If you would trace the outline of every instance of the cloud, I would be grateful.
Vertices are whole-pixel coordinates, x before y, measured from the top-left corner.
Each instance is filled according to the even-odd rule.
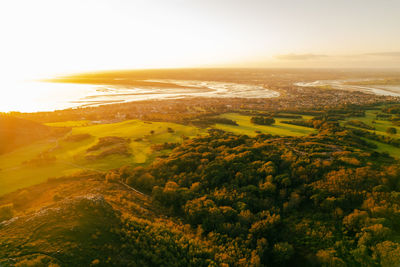
[[[301,61],[314,60],[323,59],[336,60],[351,59],[349,58],[368,60],[368,59],[372,60],[372,59],[376,60],[380,58],[380,60],[386,60],[391,58],[396,59],[400,58],[400,51],[393,51],[391,52],[376,52],[357,54],[326,55],[322,54],[311,54],[313,53],[297,54],[293,53],[276,55],[275,57],[279,60],[294,61]]]
[[[292,54],[285,54],[277,55],[276,58],[282,60],[307,60],[318,59],[328,57],[327,55],[313,54],[296,54],[290,53]]]
[[[400,52],[379,52],[375,53],[367,53],[363,55],[373,56],[388,57],[400,57]]]

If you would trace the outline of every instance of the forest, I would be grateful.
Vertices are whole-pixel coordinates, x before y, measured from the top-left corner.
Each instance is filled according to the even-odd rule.
[[[189,141],[177,148],[166,158],[161,159],[146,168],[121,168],[118,172],[118,177],[133,186],[151,194],[154,201],[168,208],[171,214],[180,218],[224,249],[224,262],[233,266],[242,261],[255,266],[322,266],[393,266],[400,263],[399,223],[400,209],[399,203],[400,197],[400,169],[393,159],[385,155],[370,151],[367,144],[351,132],[325,125],[317,136],[297,138],[290,137],[284,138],[262,135],[253,138],[233,135],[217,131],[211,132],[209,136]],[[335,139],[332,134],[340,132],[340,140]]]

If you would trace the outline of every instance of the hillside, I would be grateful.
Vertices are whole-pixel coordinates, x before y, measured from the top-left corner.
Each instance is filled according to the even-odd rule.
[[[24,187],[45,181],[51,177],[71,174],[80,170],[93,170],[104,171],[124,165],[134,165],[147,164],[156,156],[164,154],[170,150],[154,151],[151,146],[158,144],[181,142],[183,137],[193,137],[205,131],[195,127],[163,122],[148,122],[136,120],[130,120],[121,122],[97,124],[86,121],[63,122],[46,124],[45,129],[69,129],[69,132],[59,136],[42,139],[19,148],[9,153],[0,155],[0,195]],[[100,140],[122,138],[125,142],[105,143]],[[23,128],[25,132],[29,132],[29,128]]]
[[[196,238],[193,231],[189,230],[160,214],[160,209],[153,206],[149,197],[136,192],[118,183],[109,183],[105,181],[104,174],[83,173],[72,176],[56,179],[0,198],[0,258],[0,266],[7,266],[132,266],[207,266],[212,262],[213,254],[212,248],[203,241]],[[11,210],[6,208],[12,206]]]
[[[17,118],[12,116],[0,114],[0,154],[6,153],[11,151],[17,148],[49,137],[49,136],[57,134],[57,130],[39,123],[24,119]],[[58,129],[60,131],[64,131],[59,129]]]
[[[143,190],[151,190],[155,201],[170,209],[173,214],[191,225],[193,229],[202,229],[203,234],[222,247],[226,257],[224,262],[233,266],[244,266],[250,262],[252,266],[344,266],[395,266],[400,263],[400,243],[399,212],[400,172],[396,160],[372,151],[368,144],[351,132],[333,125],[326,125],[319,135],[304,137],[281,137],[261,135],[255,137],[237,136],[217,131],[208,136],[192,140],[175,149],[168,157],[157,161],[144,170],[133,170],[126,176],[120,175],[127,183]],[[153,177],[152,183],[147,180],[142,177]]]

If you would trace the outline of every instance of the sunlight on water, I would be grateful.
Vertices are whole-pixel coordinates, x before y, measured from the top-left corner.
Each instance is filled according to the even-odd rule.
[[[392,96],[400,96],[400,85],[352,85],[346,84],[346,82],[363,81],[367,81],[370,79],[349,79],[347,80],[319,80],[312,82],[300,82],[294,83],[294,85],[304,87],[321,87],[328,86],[333,89],[346,90],[353,91],[357,91],[379,95]]]
[[[188,97],[222,97],[263,98],[277,97],[280,93],[266,89],[261,86],[220,82],[201,81],[158,80],[153,82],[171,83],[171,88],[144,87],[132,86],[97,85],[85,84],[51,83],[31,81],[27,82],[9,83],[1,89],[0,108],[0,112],[20,111],[23,112],[50,111],[83,106],[91,106],[132,101],[155,99],[174,99]],[[176,89],[173,85],[177,85]]]
[[[9,83],[3,86],[1,90],[0,107],[0,112],[19,111],[25,112],[44,111],[50,111],[58,109],[62,109],[79,106],[80,105],[72,101],[79,99],[96,92],[96,88],[92,85],[70,84],[56,84],[31,81],[27,81],[25,82],[21,82]]]

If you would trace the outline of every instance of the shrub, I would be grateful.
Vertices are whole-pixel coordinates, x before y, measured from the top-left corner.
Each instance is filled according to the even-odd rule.
[[[271,125],[275,123],[275,120],[271,117],[255,116],[256,117],[251,117],[251,120],[250,120],[253,124],[264,125]]]
[[[397,129],[393,127],[389,127],[389,129],[388,127],[386,131],[387,133],[392,135],[397,134]]]

